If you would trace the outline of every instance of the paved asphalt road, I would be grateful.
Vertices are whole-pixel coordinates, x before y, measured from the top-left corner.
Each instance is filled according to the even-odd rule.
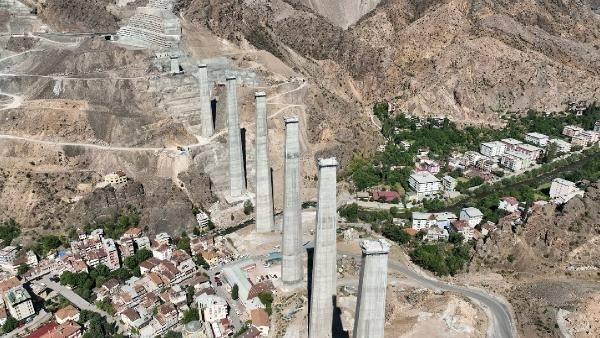
[[[121,332],[127,332],[120,322],[118,321],[112,316],[96,307],[95,305],[91,304],[71,290],[60,284],[54,282],[49,279],[49,275],[41,277],[40,281],[46,285],[50,289],[54,290],[63,296],[72,303],[78,308],[98,313],[105,317],[109,323],[116,323]]]

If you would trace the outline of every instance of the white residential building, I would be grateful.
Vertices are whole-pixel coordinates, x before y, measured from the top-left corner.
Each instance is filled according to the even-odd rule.
[[[483,219],[483,215],[481,211],[479,209],[472,207],[466,207],[468,208],[463,208],[460,213],[459,219],[462,221],[466,221],[469,226],[473,228],[479,224],[480,224]]]
[[[442,229],[435,227],[428,229],[425,239],[429,241],[433,241],[448,240],[449,236],[449,234],[447,230],[446,229]]]
[[[408,183],[412,190],[416,192],[417,199],[420,200],[428,197],[432,197],[436,195],[440,192],[441,188],[441,181],[430,173],[428,172],[421,172],[417,173],[413,173],[409,178]]]
[[[454,178],[448,175],[445,175],[442,179],[442,181],[443,189],[450,192],[455,191],[457,184],[457,180]]]
[[[537,160],[541,155],[543,153],[543,149],[540,148],[536,146],[528,144],[521,144],[516,147],[515,152],[520,153],[526,156],[533,162]]]
[[[505,143],[498,141],[494,141],[490,142],[485,142],[480,144],[480,153],[486,156],[491,157],[497,157],[503,155],[504,152],[506,147]]]
[[[203,229],[208,226],[209,220],[209,219],[208,215],[204,212],[200,210],[196,216],[196,219],[200,228]]]
[[[18,320],[21,320],[29,317],[35,314],[35,313],[31,297],[26,289],[22,285],[11,289],[4,295],[4,300],[8,310],[12,317]]]
[[[594,127],[593,131],[598,132],[600,132],[600,120],[598,121],[596,121]]]
[[[532,133],[527,133],[525,137],[525,141],[541,147],[545,147],[548,143],[550,138],[546,135],[540,133],[534,132],[530,132]]]
[[[562,134],[569,137],[573,137],[584,131],[584,129],[583,128],[571,125],[567,126],[566,125],[563,129]]]
[[[599,138],[599,136],[597,132],[593,131],[589,131],[585,130],[577,135],[575,138],[580,139],[584,142],[585,142],[585,146],[591,145],[598,142]]]
[[[576,196],[584,197],[584,191],[578,188],[575,183],[561,178],[555,178],[552,182],[549,194],[551,198],[555,204],[563,204],[567,202],[572,198]]]
[[[412,229],[418,230],[427,229],[434,226],[442,229],[450,226],[451,222],[457,219],[457,217],[454,213],[448,212],[433,213],[419,212],[412,212]]]
[[[38,265],[39,261],[37,256],[33,251],[29,250],[26,254],[26,259],[27,259],[26,263],[29,267],[33,267]]]
[[[570,143],[560,139],[552,139],[549,141],[551,145],[552,144],[556,145],[557,152],[562,153],[569,153],[571,150],[571,145]]]
[[[501,165],[506,168],[507,168],[515,172],[525,169],[531,165],[531,161],[529,157],[523,154],[512,151],[507,151],[501,159]]]
[[[0,265],[3,266],[12,266],[12,265],[16,258],[17,248],[14,246],[7,246],[2,249],[0,249]]]
[[[197,297],[196,300],[205,322],[216,322],[227,317],[228,312],[228,308],[227,301],[223,298],[216,295],[211,295],[204,293]]]
[[[150,239],[146,236],[141,236],[143,237],[134,238],[133,240],[136,244],[138,250],[141,249],[146,249],[150,250],[151,248]]]
[[[453,229],[457,232],[462,234],[464,238],[464,242],[466,242],[472,239],[474,235],[474,228],[470,227],[467,223],[466,221],[462,221],[458,220],[459,221],[454,221],[452,224]]]
[[[505,138],[507,139],[503,139],[499,142],[502,142],[505,146],[505,151],[512,151],[516,150],[517,146],[521,145],[523,142],[520,141],[512,138]]]

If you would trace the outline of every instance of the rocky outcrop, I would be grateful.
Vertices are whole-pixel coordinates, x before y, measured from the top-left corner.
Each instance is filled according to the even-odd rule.
[[[107,10],[107,6],[114,2],[110,0],[71,0],[67,1],[59,0],[35,0],[38,5],[38,15],[46,22],[58,29],[71,32],[115,32],[118,28],[118,19]]]
[[[524,224],[513,229],[509,226],[492,233],[490,237],[478,245],[476,255],[472,263],[472,268],[486,266],[495,269],[505,269],[522,272],[543,274],[550,271],[578,270],[578,268],[599,268],[598,261],[600,254],[597,244],[600,233],[600,181],[591,185],[587,190],[584,198],[574,198],[561,208],[551,204],[546,205],[534,211]]]

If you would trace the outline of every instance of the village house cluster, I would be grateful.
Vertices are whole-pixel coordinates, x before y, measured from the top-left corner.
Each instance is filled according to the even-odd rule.
[[[125,331],[144,337],[160,336],[171,330],[192,330],[196,337],[224,337],[232,334],[241,328],[232,324],[231,315],[244,318],[252,323],[242,337],[268,336],[270,321],[263,304],[258,298],[260,294],[275,291],[274,282],[279,284],[279,274],[265,268],[282,257],[268,256],[264,266],[256,264],[252,259],[235,256],[227,247],[227,241],[221,236],[206,235],[202,236],[190,235],[191,255],[175,246],[170,235],[164,232],[150,238],[139,228],[130,228],[116,240],[105,237],[103,229],[97,229],[88,233],[80,231],[67,249],[51,252],[43,260],[32,262],[30,270],[17,277],[14,272],[17,259],[14,247],[5,247],[0,252],[4,272],[0,278],[0,325],[4,323],[9,315],[18,320],[30,321],[41,310],[34,307],[33,297],[49,298],[52,294],[39,279],[48,275],[57,278],[64,272],[87,273],[102,264],[112,271],[121,268],[127,258],[144,249],[150,251],[152,256],[139,263],[139,276],[134,276],[122,282],[113,277],[92,290],[96,301],[108,301],[114,310],[113,317]],[[86,330],[78,324],[80,310],[72,304],[55,312],[54,319],[33,331],[30,337],[80,337]],[[213,281],[205,272],[201,272],[192,256],[201,256],[212,267],[224,267],[216,272]],[[198,310],[200,321],[184,327],[177,327],[184,316],[193,306]],[[229,296],[235,286],[238,290],[241,307],[233,305]]]

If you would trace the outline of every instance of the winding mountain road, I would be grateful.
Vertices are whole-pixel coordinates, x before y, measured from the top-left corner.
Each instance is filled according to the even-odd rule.
[[[484,309],[490,322],[487,331],[487,336],[491,338],[508,338],[517,337],[516,330],[512,316],[509,307],[505,302],[483,290],[465,286],[459,286],[440,281],[425,275],[401,262],[389,259],[388,266],[390,270],[398,272],[422,286],[429,289],[446,291],[458,294],[467,297]],[[360,259],[360,255],[354,253],[338,251],[338,254],[342,254]]]

